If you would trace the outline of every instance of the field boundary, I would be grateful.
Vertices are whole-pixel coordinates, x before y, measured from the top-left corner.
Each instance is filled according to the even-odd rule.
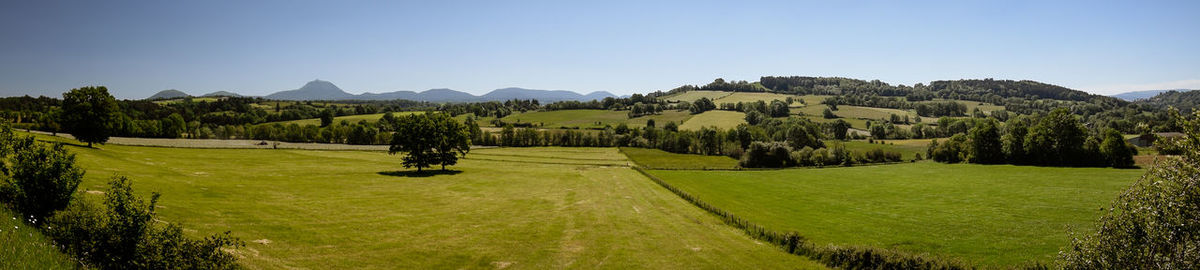
[[[631,167],[652,181],[690,203],[721,219],[725,224],[741,230],[752,238],[770,243],[790,254],[807,257],[833,268],[852,269],[976,269],[957,260],[907,253],[889,249],[853,246],[842,247],[833,245],[825,246],[818,246],[811,243],[804,237],[794,232],[785,233],[772,230],[737,216],[732,213],[719,208],[667,183],[660,178],[651,174],[639,166]],[[1047,269],[1045,265],[1032,265],[1024,268],[1037,269]]]

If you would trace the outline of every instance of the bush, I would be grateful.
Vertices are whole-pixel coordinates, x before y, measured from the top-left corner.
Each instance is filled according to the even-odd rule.
[[[60,143],[50,147],[31,143],[27,148],[17,152],[13,158],[12,168],[7,190],[12,193],[11,197],[16,208],[21,213],[43,219],[49,216],[55,211],[65,208],[69,203],[84,174],[83,169],[76,167],[74,163],[74,155],[69,153]]]
[[[790,158],[791,148],[784,143],[780,142],[767,142],[755,141],[750,144],[750,148],[747,150],[740,163],[741,167],[752,168],[765,168],[763,167],[776,168],[785,167],[794,164],[793,160]]]
[[[1186,138],[1173,142],[1178,149],[1184,149],[1183,157],[1176,159],[1164,159],[1129,188],[1107,209],[1107,213],[1100,218],[1097,232],[1083,237],[1074,236],[1070,248],[1059,253],[1063,269],[1200,269],[1200,199],[1200,118],[1200,113],[1194,114],[1192,119],[1182,119],[1175,110],[1171,115],[1185,130]]]
[[[128,179],[124,177],[114,177],[105,196],[105,209],[96,209],[86,201],[76,201],[66,210],[50,219],[48,235],[61,245],[70,253],[101,269],[230,269],[237,268],[233,255],[226,252],[221,248],[242,246],[242,242],[230,236],[228,232],[211,236],[198,240],[190,239],[184,236],[181,225],[174,224],[160,224],[155,221],[155,208],[159,194],[154,194],[148,204],[134,195]]]

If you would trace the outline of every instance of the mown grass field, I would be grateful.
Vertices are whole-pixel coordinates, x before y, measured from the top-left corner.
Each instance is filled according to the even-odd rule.
[[[351,115],[335,117],[333,122],[338,123],[342,121],[346,121],[352,123],[356,123],[360,121],[376,122],[382,118],[385,113],[378,113],[376,114]],[[280,123],[284,125],[297,124],[301,126],[310,125],[321,125],[320,118],[312,118],[308,119],[304,119],[288,121],[272,122],[269,124]],[[418,113],[424,113],[422,112],[393,112],[393,115],[398,117]]]
[[[734,128],[740,124],[746,123],[745,118],[745,113],[733,111],[712,110],[694,115],[680,126],[679,127],[680,130],[699,130],[703,127],[716,127],[722,130],[726,130]]]
[[[760,171],[702,171],[656,170],[651,173],[713,205],[774,230],[795,231],[818,244],[865,245],[958,258],[971,263],[1000,266],[1009,266],[1031,261],[1050,262],[1059,249],[1069,243],[1068,228],[1089,232],[1105,206],[1142,174],[1144,170],[1095,168],[1059,168],[1001,165],[942,164],[929,161],[903,164],[819,169],[795,169]]]
[[[603,268],[739,268],[820,268],[818,264],[754,241],[628,168],[630,162],[614,148],[503,148],[474,150],[448,174],[414,175],[400,167],[400,158],[380,152],[247,149],[189,149],[106,145],[98,149],[70,147],[88,172],[79,192],[88,197],[86,190],[104,190],[106,181],[115,174],[129,176],[139,193],[161,192],[159,219],[183,224],[189,234],[196,237],[228,230],[248,243],[237,251],[241,264],[251,268],[361,268],[480,269],[509,268],[532,269],[588,267]]]
[[[652,149],[631,147],[623,147],[619,149],[633,162],[646,168],[661,169],[736,169],[739,161],[727,156],[712,156],[689,154],[682,154],[672,153],[656,149]]]
[[[63,253],[47,238],[37,229],[29,226],[12,212],[0,205],[0,269],[77,269],[77,265],[72,258]]]
[[[736,92],[713,101],[716,104],[729,103],[750,102],[763,101],[769,103],[774,100],[786,101],[788,97],[799,99],[799,96],[775,93],[755,92]]]

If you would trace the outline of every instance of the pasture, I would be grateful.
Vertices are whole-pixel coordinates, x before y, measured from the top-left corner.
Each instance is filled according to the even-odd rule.
[[[189,235],[201,236],[230,230],[248,244],[236,251],[240,263],[250,268],[420,268],[424,269],[511,268],[533,269],[587,267],[614,268],[752,268],[822,268],[802,257],[786,254],[770,245],[761,244],[684,201],[629,168],[630,162],[614,148],[503,148],[474,150],[448,173],[415,174],[400,167],[400,158],[382,152],[249,149],[196,149],[106,145],[98,149],[70,147],[78,156],[79,164],[89,171],[79,189],[80,196],[94,196],[85,191],[103,191],[107,180],[115,174],[128,176],[139,193],[161,192],[159,219],[182,224]],[[61,141],[65,139],[39,135],[41,139]]]
[[[775,93],[757,92],[735,92],[735,93],[722,97],[714,101],[715,104],[732,103],[747,102],[745,103],[763,101],[769,103],[774,100],[786,101],[788,97],[799,99],[799,96]],[[797,104],[800,102],[793,102]]]
[[[930,161],[904,164],[814,169],[809,168],[761,171],[705,171],[653,170],[652,174],[708,203],[771,229],[797,232],[819,245],[864,245],[961,259],[970,263],[998,266],[1011,266],[1030,261],[1050,262],[1069,240],[1068,229],[1088,232],[1105,207],[1145,171],[1134,169],[1082,168],[1063,168],[999,165],[939,164]]]
[[[701,98],[707,98],[711,100],[715,100],[732,94],[735,92],[718,91],[714,91],[698,90],[696,91],[689,91],[668,96],[662,97],[665,100],[671,102],[692,102]]]
[[[900,152],[903,160],[912,160],[917,154],[921,154],[924,159],[926,153],[930,139],[910,139],[908,140],[876,140],[874,144],[866,140],[857,140],[841,142],[831,141],[826,141],[827,144],[836,143],[842,143],[848,150],[859,151],[864,151],[871,150],[876,148],[886,150]]]
[[[633,162],[645,168],[662,169],[735,169],[739,167],[738,160],[726,156],[713,156],[690,154],[682,154],[666,152],[662,150],[632,147],[623,147],[619,150],[628,157]]]
[[[668,122],[684,123],[693,116],[686,111],[668,110],[656,115],[648,115],[632,118],[628,117],[628,111],[601,110],[557,110],[553,111],[535,111],[523,113],[515,113],[500,119],[510,123],[533,123],[535,127],[551,129],[556,128],[595,128],[614,127],[623,123],[631,127],[644,127],[649,119],[653,119],[659,127]]]
[[[746,123],[745,118],[745,113],[733,111],[712,110],[694,115],[680,126],[679,127],[680,130],[699,130],[703,127],[716,127],[722,130],[726,130],[737,127],[740,124]]]

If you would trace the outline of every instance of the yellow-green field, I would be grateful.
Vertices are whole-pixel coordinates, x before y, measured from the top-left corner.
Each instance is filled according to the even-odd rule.
[[[663,99],[671,102],[692,102],[701,98],[707,98],[711,100],[715,100],[728,95],[733,94],[733,92],[717,91],[707,91],[702,90],[698,91],[689,91],[669,96],[663,97]]]
[[[333,122],[338,123],[342,121],[346,121],[351,123],[355,123],[361,121],[375,122],[380,120],[385,113],[353,115],[335,117]],[[308,125],[321,125],[320,118],[312,118],[306,119],[277,122],[286,125],[295,123],[301,126]],[[393,112],[393,115],[398,117],[418,113],[424,113],[423,112],[416,112]]]
[[[865,245],[962,260],[970,264],[999,267],[1013,267],[1029,262],[1050,263],[1069,240],[1068,228],[1084,233],[1091,231],[1102,210],[1145,171],[1136,169],[1088,168],[1063,168],[998,165],[947,164],[926,162],[833,168],[750,171],[713,171],[655,170],[652,174],[709,204],[776,231],[795,231],[819,245]]]
[[[79,164],[89,171],[80,187],[80,196],[93,196],[86,190],[104,190],[107,179],[115,174],[130,176],[138,193],[161,192],[159,219],[182,224],[189,235],[200,236],[229,230],[248,243],[237,251],[240,263],[249,268],[370,268],[475,269],[513,268],[522,269],[568,268],[767,269],[822,268],[803,257],[787,254],[768,244],[759,243],[679,198],[628,167],[630,162],[614,148],[515,148],[475,149],[448,174],[413,175],[400,167],[400,157],[381,152],[248,149],[188,149],[106,145],[99,149],[70,147],[78,156]],[[39,135],[41,139],[62,140]]]
[[[741,112],[733,111],[712,110],[695,115],[678,127],[681,130],[699,130],[703,127],[715,127],[724,130],[734,128],[740,124],[746,123],[745,118],[745,114]]]

